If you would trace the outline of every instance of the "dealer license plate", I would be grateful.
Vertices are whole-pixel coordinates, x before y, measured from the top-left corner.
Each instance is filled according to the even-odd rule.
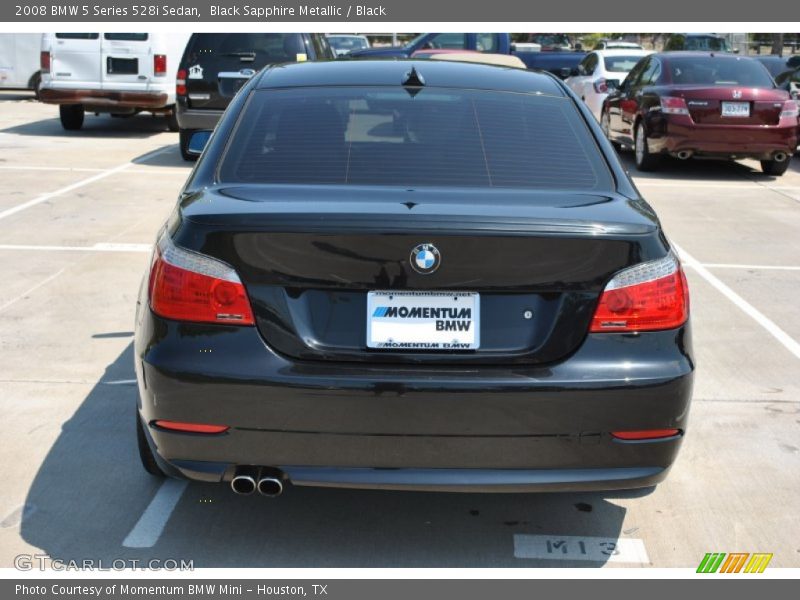
[[[480,348],[480,295],[474,292],[372,291],[367,295],[367,346],[371,348],[432,351],[469,350]]]

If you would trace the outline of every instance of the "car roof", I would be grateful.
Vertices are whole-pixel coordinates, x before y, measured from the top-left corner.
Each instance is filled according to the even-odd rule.
[[[255,87],[260,89],[295,87],[342,86],[399,86],[413,67],[422,78],[427,86],[474,89],[543,94],[557,96],[566,96],[561,83],[549,74],[508,67],[469,63],[412,59],[404,60],[379,59],[375,60],[345,60],[281,64],[265,69]]]
[[[722,60],[755,60],[755,57],[742,56],[732,53],[720,51],[670,51],[653,54],[653,56],[660,58],[667,58],[667,59],[675,57],[683,58],[700,57],[711,57],[718,58]]]
[[[627,56],[634,55],[645,56],[653,53],[653,51],[640,48],[612,48],[610,49],[602,49],[591,51],[601,56]]]

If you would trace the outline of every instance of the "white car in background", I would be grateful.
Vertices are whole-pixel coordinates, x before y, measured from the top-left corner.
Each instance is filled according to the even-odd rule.
[[[599,120],[603,102],[609,92],[609,85],[620,85],[630,71],[642,57],[652,54],[651,50],[633,49],[617,49],[613,50],[596,50],[588,53],[578,66],[572,75],[565,82],[587,105],[597,119]]]
[[[349,34],[327,34],[326,37],[330,46],[333,48],[337,56],[342,56],[354,51],[364,50],[371,47],[369,40],[365,35]]]
[[[2,33],[0,37],[0,88],[19,89],[27,89],[32,90],[38,95],[41,78],[40,73],[40,49],[42,34],[28,33]]]

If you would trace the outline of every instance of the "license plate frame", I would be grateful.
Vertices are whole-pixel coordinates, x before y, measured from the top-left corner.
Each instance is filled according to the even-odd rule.
[[[735,102],[723,101],[721,104],[721,117],[738,118],[749,118],[751,113],[750,102]]]
[[[472,351],[480,349],[480,294],[476,292],[448,291],[405,291],[375,290],[367,293],[366,328],[366,348],[393,351],[425,351],[429,352]]]

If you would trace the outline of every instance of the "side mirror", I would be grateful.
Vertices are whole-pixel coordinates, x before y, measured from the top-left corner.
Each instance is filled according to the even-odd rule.
[[[575,67],[570,70],[570,76],[578,76],[583,75],[585,74],[583,69],[579,67]]]
[[[192,156],[200,156],[202,153],[210,137],[212,132],[208,130],[200,130],[194,132],[191,137],[187,149],[187,153]]]
[[[794,69],[800,68],[800,55],[796,55],[791,57],[787,60],[787,66]]]
[[[739,54],[740,52],[740,48],[736,48],[732,51],[736,54]]]
[[[567,67],[562,67],[559,71],[559,76],[561,79],[565,79],[569,77],[572,73],[573,69],[571,69]]]
[[[606,85],[609,93],[613,93],[619,91],[620,89],[620,84],[617,80],[611,79],[607,80],[606,81]]]
[[[574,45],[574,50],[577,52],[579,52],[583,50],[583,46],[581,42],[576,42]]]

